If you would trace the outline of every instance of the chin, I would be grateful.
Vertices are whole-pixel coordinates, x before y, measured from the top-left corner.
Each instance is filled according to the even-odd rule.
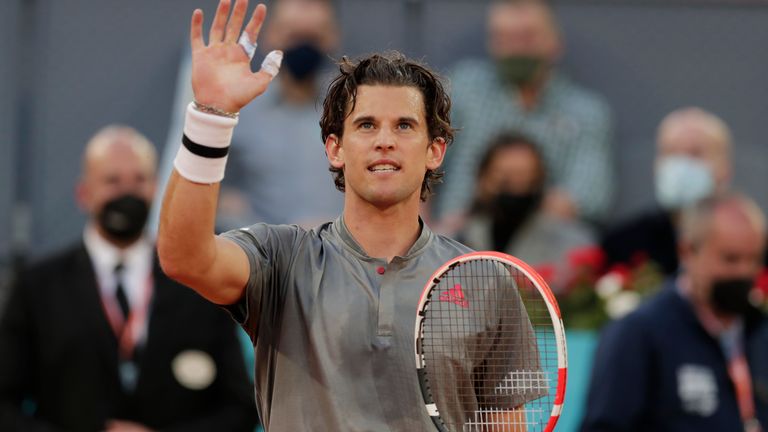
[[[414,192],[391,191],[389,192],[384,192],[372,194],[367,201],[379,208],[386,208],[401,204],[409,203],[410,201],[414,200],[418,201],[419,195],[418,191]]]

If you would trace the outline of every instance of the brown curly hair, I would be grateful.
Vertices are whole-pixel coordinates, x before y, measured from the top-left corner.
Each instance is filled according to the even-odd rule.
[[[423,64],[407,58],[399,52],[392,51],[384,53],[375,54],[356,60],[350,60],[344,56],[338,64],[340,73],[330,84],[323,105],[323,113],[320,121],[323,143],[332,134],[342,138],[344,122],[354,109],[357,88],[362,85],[407,86],[419,89],[424,99],[427,125],[430,142],[437,138],[443,138],[448,145],[453,141],[455,129],[451,127],[450,120],[451,101],[438,75]],[[444,174],[441,170],[428,170],[423,180],[420,197],[423,202],[432,192],[432,186],[440,182]],[[342,192],[346,189],[343,169],[332,166],[328,169],[333,173],[335,187]]]

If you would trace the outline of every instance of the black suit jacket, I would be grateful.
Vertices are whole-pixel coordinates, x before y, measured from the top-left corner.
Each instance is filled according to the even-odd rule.
[[[154,429],[188,431],[253,431],[257,419],[252,387],[246,371],[234,324],[224,311],[201,298],[195,292],[172,281],[154,264],[154,291],[150,312],[150,320],[145,344],[137,358],[140,374],[133,393],[122,390],[118,373],[117,340],[104,313],[94,271],[84,244],[41,263],[22,273],[12,293],[0,322],[0,431],[103,431],[106,419],[122,419],[138,422]],[[187,350],[199,350],[208,354],[216,364],[216,378],[207,388],[196,390],[185,387],[176,379],[171,364],[178,354]]]

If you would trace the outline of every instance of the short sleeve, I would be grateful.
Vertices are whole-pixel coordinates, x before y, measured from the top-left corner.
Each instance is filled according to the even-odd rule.
[[[257,224],[249,227],[225,232],[221,236],[234,242],[243,249],[248,259],[250,267],[250,275],[242,298],[234,304],[223,306],[237,323],[241,325],[255,343],[258,332],[261,324],[272,324],[264,321],[264,316],[274,320],[282,315],[281,311],[276,309],[284,302],[281,301],[285,294],[286,285],[297,244],[306,232],[302,228],[292,225],[279,225]]]

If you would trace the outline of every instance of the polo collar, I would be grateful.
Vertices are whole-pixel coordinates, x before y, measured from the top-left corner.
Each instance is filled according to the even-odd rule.
[[[369,256],[350,233],[346,225],[342,214],[332,223],[333,230],[343,243],[346,248],[350,250],[359,257],[366,260],[375,259]],[[424,223],[423,219],[419,216],[420,233],[417,239],[404,256],[397,256],[392,259],[408,260],[420,254],[426,247],[432,238],[433,234],[429,227]]]

